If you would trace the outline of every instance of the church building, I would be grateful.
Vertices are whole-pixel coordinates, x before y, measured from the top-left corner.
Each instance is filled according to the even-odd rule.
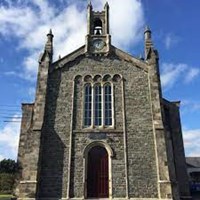
[[[39,59],[39,67],[37,79],[35,103],[22,103],[22,109],[23,113],[19,145],[18,160],[20,167],[20,173],[15,192],[18,200],[82,200],[87,199],[146,200],[171,200],[190,199],[190,195],[186,167],[179,111],[180,102],[171,102],[162,97],[159,68],[159,55],[153,44],[150,29],[146,28],[144,32],[144,58],[135,57],[112,45],[109,22],[109,6],[107,2],[102,11],[94,11],[90,2],[87,8],[87,32],[85,45],[71,53],[55,61],[53,59],[53,35],[51,30],[47,35],[47,40],[44,50]]]

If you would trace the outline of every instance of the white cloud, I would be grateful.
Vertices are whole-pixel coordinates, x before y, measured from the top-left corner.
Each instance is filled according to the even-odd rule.
[[[36,88],[34,87],[30,87],[28,90],[29,97],[32,99],[35,97]]]
[[[175,83],[180,77],[185,70],[186,70],[187,66],[186,64],[179,64],[167,63],[163,63],[161,66],[161,81],[162,85],[164,88],[168,88],[172,87]]]
[[[4,159],[4,156],[0,155],[0,161]]]
[[[17,73],[14,71],[8,71],[3,73],[5,74],[3,75],[10,76],[14,76],[12,75],[17,76]]]
[[[163,88],[165,89],[169,89],[174,86],[174,84],[178,82],[185,83],[189,83],[200,74],[200,70],[183,63],[173,64],[175,63],[162,63],[161,66],[161,83]]]
[[[43,51],[46,38],[45,36],[51,27],[55,36],[54,39],[54,44],[55,60],[60,55],[64,56],[84,44],[86,32],[86,16],[87,12],[86,8],[86,4],[84,4],[84,8],[80,8],[80,1],[76,0],[68,2],[68,6],[62,10],[59,10],[47,0],[31,0],[26,1],[17,1],[14,3],[10,0],[7,6],[0,5],[0,33],[7,37],[13,37],[20,40],[18,48],[22,48],[27,50],[29,54],[24,60],[23,64],[24,68],[23,74],[21,77],[31,80],[35,79],[37,72],[37,62],[40,52]],[[141,1],[137,0],[124,0],[123,5],[120,0],[109,0],[110,8],[110,17],[112,38],[113,44],[126,50],[137,42],[143,34],[139,34],[143,26],[144,22],[143,10]],[[94,0],[93,3],[95,11],[97,9],[102,10],[105,3],[105,0]],[[63,0],[59,2],[65,5]]]
[[[185,149],[187,157],[188,156],[200,156],[200,136],[199,138],[200,134],[200,129],[195,129],[191,130],[185,129],[187,130],[183,130],[183,134]]]
[[[0,9],[0,23],[1,21],[0,32],[3,34],[7,34],[5,35],[11,36],[24,37],[24,34],[26,34],[32,30],[34,28],[31,26],[36,26],[36,25],[38,21],[34,13],[30,8],[26,7],[26,8],[10,6],[8,7],[1,6]]]
[[[17,115],[15,115],[11,121],[6,124],[4,128],[0,129],[0,153],[1,151],[0,159],[5,158],[9,158],[16,159],[17,152],[19,139],[20,127],[20,123],[13,121],[18,121],[20,120],[14,118],[16,117],[20,117]]]
[[[180,41],[179,37],[178,37],[171,33],[167,34],[164,40],[164,42],[166,49],[170,49],[171,47],[175,45]]]
[[[111,26],[111,34],[113,37],[113,43],[119,47],[122,48],[127,49],[132,46],[136,44],[143,35],[143,31],[142,29],[144,26],[144,18],[143,9],[141,1],[135,0],[127,0],[122,2],[121,0],[109,0],[110,6],[110,12],[111,20],[110,18]]]
[[[195,112],[199,112],[200,110],[200,101],[190,100],[183,100],[182,102],[181,100],[182,109],[181,109],[183,114],[186,114]]]
[[[190,82],[196,77],[200,74],[200,69],[195,68],[191,68],[187,75],[185,79],[186,82]]]

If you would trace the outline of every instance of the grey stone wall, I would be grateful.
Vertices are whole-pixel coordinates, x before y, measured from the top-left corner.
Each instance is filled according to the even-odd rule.
[[[152,121],[151,107],[150,100],[148,84],[148,80],[147,73],[135,67],[126,67],[125,82],[125,103],[127,135],[128,161],[129,187],[129,193],[130,197],[136,197],[140,198],[149,197],[153,198],[158,197],[157,184],[157,180],[155,151]]]
[[[74,131],[73,136],[73,145],[72,160],[71,185],[70,191],[71,197],[81,198],[84,194],[84,185],[83,176],[85,172],[84,173],[83,160],[83,152],[86,146],[95,141],[101,141],[107,143],[112,148],[114,152],[114,156],[113,156],[111,161],[112,167],[111,168],[112,173],[112,177],[113,197],[125,197],[125,174],[124,170],[125,170],[124,164],[123,143],[123,134],[120,132],[116,133],[111,131],[105,133],[105,131],[95,133],[91,131],[90,133],[86,132],[78,132]]]
[[[183,140],[181,126],[180,120],[180,116],[179,112],[180,102],[171,102],[164,100],[163,101],[163,107],[165,118],[165,127],[169,134],[168,139],[171,142],[172,150],[170,153],[168,150],[169,155],[168,156],[173,158],[174,159],[169,162],[169,167],[174,166],[175,174],[175,179],[173,174],[171,174],[171,179],[177,181],[173,184],[177,185],[178,189],[181,199],[186,199],[191,197],[189,189],[189,183],[188,179],[186,163],[185,158]],[[169,144],[168,147],[169,149]]]
[[[39,182],[38,197],[52,197],[61,198],[62,196],[66,196],[67,180],[66,182],[68,170],[69,148],[70,126],[71,107],[72,99],[71,101],[72,85],[72,81],[65,79],[59,69],[49,75],[47,93],[45,114],[45,118],[43,127],[42,132],[41,151],[40,155],[41,159],[40,166],[41,168],[39,178]]]
[[[37,138],[40,138],[40,131],[33,131],[32,129],[34,104],[23,104],[22,107],[23,115],[22,119],[20,137],[18,155],[18,161],[20,168],[20,175],[16,189],[16,195],[20,197],[21,198],[35,198],[35,193],[37,185],[38,160],[39,154],[38,148],[40,145],[40,140]]]
[[[163,124],[163,117],[161,104],[162,100],[162,93],[160,80],[159,63],[159,56],[157,50],[156,50],[152,47],[148,48],[150,49],[146,49],[148,53],[147,56],[146,61],[148,64],[148,73],[149,81],[150,95],[150,99],[152,111],[153,128],[154,136],[154,141],[156,153],[156,158],[158,177],[159,190],[158,197],[161,198],[172,198],[172,186],[169,175],[169,171],[167,153],[166,132],[166,131]]]
[[[70,197],[80,198],[84,196],[83,163],[83,150],[91,142],[97,140],[102,140],[112,147],[114,154],[112,161],[112,193],[113,197],[120,198],[126,197],[126,191],[125,160],[124,153],[125,149],[124,142],[124,134],[128,134],[127,135],[128,173],[129,191],[129,197],[152,198],[156,198],[158,195],[155,155],[151,110],[149,98],[148,76],[146,72],[130,63],[113,56],[109,58],[104,57],[100,58],[97,57],[91,58],[78,57],[74,62],[71,62],[61,68],[53,70],[49,75],[46,103],[45,119],[42,131],[41,156],[41,168],[39,178],[39,189],[38,191],[39,197],[53,197],[57,198],[66,197],[68,192],[68,178],[70,142],[70,134],[72,134],[70,184]],[[87,131],[82,127],[83,107],[83,98],[82,94],[83,88],[83,83],[79,82],[78,87],[75,81],[75,93],[73,89],[74,78],[79,75],[80,79],[86,75],[98,75],[103,75],[108,74],[112,75],[119,74],[124,78],[125,100],[125,110],[123,110],[122,103],[123,95],[121,83],[114,83],[114,95],[115,127],[112,129],[105,129],[99,130],[96,128]],[[73,115],[73,131],[71,132],[70,128],[72,113]],[[123,112],[125,112],[126,118],[126,125],[123,121]],[[104,134],[104,139],[96,139],[100,134]],[[124,124],[127,129],[126,133],[123,132]],[[74,93],[74,102],[71,101]]]
[[[112,186],[110,195],[114,198],[139,198],[143,199],[152,198],[167,198],[168,193],[170,196],[170,182],[168,182],[168,171],[167,158],[162,157],[166,155],[166,144],[169,148],[169,143],[165,143],[165,131],[162,125],[162,119],[159,96],[159,82],[156,77],[155,69],[149,72],[146,63],[138,60],[134,59],[130,59],[128,55],[123,58],[123,52],[120,52],[120,57],[114,54],[106,57],[86,57],[83,55],[79,56],[63,65],[57,64],[50,68],[47,81],[47,91],[45,99],[45,106],[44,119],[41,130],[32,130],[32,125],[33,105],[31,113],[27,111],[27,115],[31,116],[29,124],[23,125],[21,134],[19,155],[21,155],[21,159],[24,166],[22,172],[23,175],[22,180],[30,180],[19,185],[18,189],[22,199],[26,197],[34,198],[36,195],[38,199],[52,198],[56,199],[67,198],[82,198],[86,197],[85,190],[86,187],[85,178],[84,149],[94,141],[103,142],[112,148],[113,154],[110,171]],[[113,86],[114,114],[114,126],[109,128],[84,128],[83,123],[83,99],[84,77],[91,74],[91,77],[109,75]],[[180,127],[179,117],[173,110],[171,114],[176,116],[175,119],[174,131],[178,131]],[[39,160],[37,166],[38,152],[40,148]],[[31,182],[37,175],[37,180]],[[159,123],[154,126],[153,123]]]

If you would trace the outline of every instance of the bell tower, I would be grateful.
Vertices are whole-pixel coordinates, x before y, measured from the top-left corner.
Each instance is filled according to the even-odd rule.
[[[88,4],[87,11],[88,9],[87,18],[87,27],[86,46],[86,52],[90,54],[105,54],[109,53],[110,49],[111,41],[111,37],[109,33],[109,6],[107,1],[104,7],[104,10],[100,12],[98,11],[93,11],[93,8],[91,2]]]

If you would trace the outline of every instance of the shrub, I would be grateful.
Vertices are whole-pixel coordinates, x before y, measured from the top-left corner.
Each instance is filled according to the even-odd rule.
[[[12,193],[15,181],[15,174],[4,173],[0,173],[0,193],[4,194],[8,194]]]

